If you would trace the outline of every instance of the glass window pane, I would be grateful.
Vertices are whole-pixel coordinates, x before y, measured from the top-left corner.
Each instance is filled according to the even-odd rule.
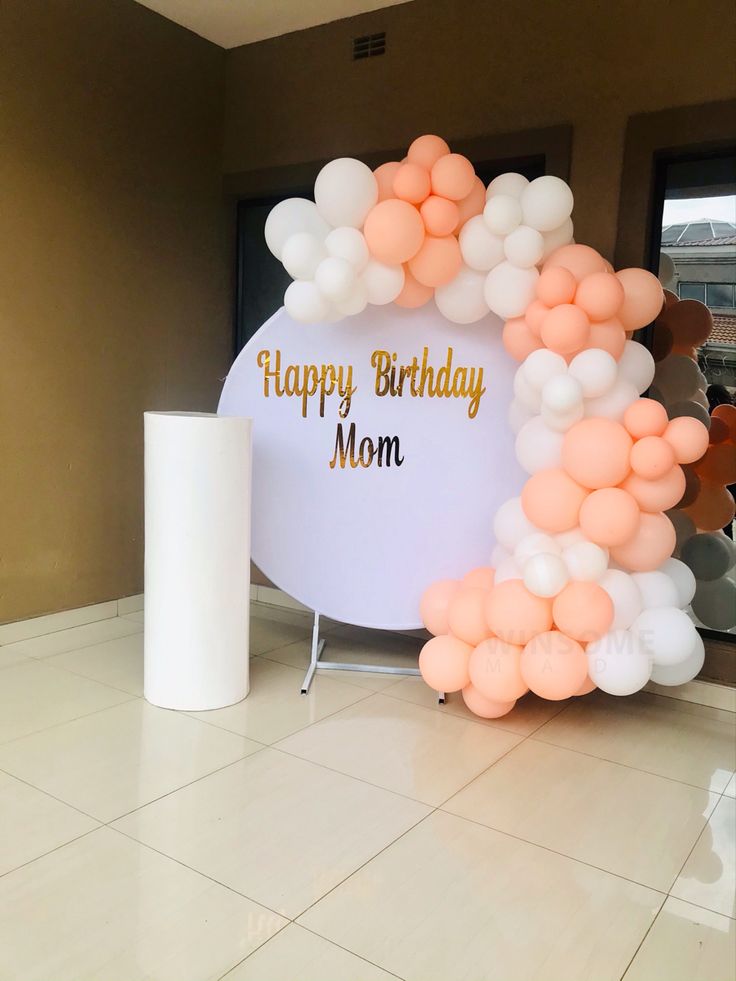
[[[690,222],[680,240],[679,244],[703,241],[712,238],[711,226],[709,222]]]
[[[712,307],[728,307],[730,308],[734,306],[734,286],[731,284],[708,283],[707,286],[707,304]]]
[[[701,283],[687,283],[681,282],[679,285],[679,295],[681,299],[694,299],[705,303],[705,285]]]

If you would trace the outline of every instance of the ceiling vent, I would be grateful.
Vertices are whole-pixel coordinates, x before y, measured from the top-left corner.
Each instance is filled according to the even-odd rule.
[[[382,32],[373,34],[360,36],[353,39],[352,50],[352,60],[358,60],[383,55],[386,49],[386,36],[385,32]]]

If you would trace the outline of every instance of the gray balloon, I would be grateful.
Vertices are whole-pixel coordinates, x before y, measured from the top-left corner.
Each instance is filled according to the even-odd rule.
[[[736,626],[736,583],[725,577],[712,582],[699,582],[692,603],[693,612],[703,624],[714,629],[726,631]]]
[[[697,580],[711,582],[720,578],[727,572],[731,565],[731,555],[728,547],[723,540],[713,533],[704,532],[696,534],[690,538],[682,545],[680,558],[688,565]]]

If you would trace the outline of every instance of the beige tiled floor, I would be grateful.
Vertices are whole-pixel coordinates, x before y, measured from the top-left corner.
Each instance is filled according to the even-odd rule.
[[[0,630],[0,978],[4,981],[323,981],[620,981],[731,981],[735,971],[734,866],[736,732],[733,715],[650,695],[618,700],[599,695],[554,705],[526,696],[507,719],[482,721],[470,715],[456,694],[443,707],[417,677],[321,672],[308,696],[298,694],[312,629],[307,616],[258,606],[252,620],[251,694],[242,704],[214,712],[175,713],[152,707],[142,699],[142,611],[115,617],[104,604],[71,622],[55,617]],[[415,666],[417,641],[326,624],[329,658]]]

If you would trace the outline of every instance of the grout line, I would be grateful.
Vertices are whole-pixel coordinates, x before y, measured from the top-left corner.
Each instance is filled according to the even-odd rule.
[[[57,728],[80,720],[118,707],[140,698],[140,696],[134,696],[117,689],[110,689],[121,694],[127,694],[128,697],[112,704],[52,724],[14,737],[8,740],[0,741],[0,756],[5,747],[13,744],[18,741],[45,733]],[[102,687],[111,687],[99,682],[94,682]]]
[[[66,654],[72,654],[113,641],[123,639],[137,634],[142,632],[143,624],[138,624],[141,630],[132,630],[128,633],[90,642],[84,642],[68,650],[52,653],[40,655],[26,654],[25,657],[42,663],[48,661]],[[30,639],[28,643],[42,639],[40,637]],[[124,619],[120,617],[107,618],[111,620]],[[91,626],[91,624],[85,624],[79,626]],[[95,623],[107,622],[105,621],[95,621]],[[27,643],[26,641],[20,641],[16,643]],[[69,628],[69,630],[78,629],[75,627]],[[65,631],[59,631],[56,633],[61,633]],[[134,621],[127,621],[133,624]],[[52,636],[50,635],[40,635],[43,636]]]
[[[359,954],[334,940],[323,936],[311,928],[299,923],[293,920],[293,925],[308,932],[314,936],[331,944],[385,973],[399,981],[405,980],[387,968],[373,961],[361,954]]]
[[[672,895],[671,891],[674,887],[682,872],[709,825],[716,809],[724,798],[725,794],[725,787],[715,804],[711,810],[705,823],[684,860],[680,868],[674,877],[668,888],[668,895]],[[719,912],[714,910],[711,912]],[[702,907],[706,909],[709,907]]]
[[[633,962],[661,913],[668,896],[665,896],[656,913],[652,919],[647,929],[642,937],[633,954],[620,977],[619,981],[624,981],[625,976],[628,972]]]
[[[101,830],[105,825],[100,823],[97,827],[90,829],[82,834],[62,843],[35,857],[19,865],[0,874],[0,880],[15,873],[24,868],[47,857],[57,851],[67,846]]]
[[[109,615],[96,617],[90,620],[68,626],[62,626],[52,630],[46,631],[13,641],[0,641],[0,647],[10,646],[11,644],[34,640],[70,629],[117,618],[119,614],[117,612],[117,600],[111,600],[109,601],[103,601],[99,604],[89,604],[89,606],[103,605],[107,603],[116,603],[115,612]],[[41,614],[37,617],[0,624],[0,636],[2,628],[28,622],[45,617],[74,612],[88,607],[80,607],[65,611],[58,611],[55,613]]]
[[[232,972],[289,926],[294,922],[292,920],[288,920],[269,937],[259,944],[248,954],[240,960],[229,966],[225,972],[216,979],[216,981],[222,981]]]

